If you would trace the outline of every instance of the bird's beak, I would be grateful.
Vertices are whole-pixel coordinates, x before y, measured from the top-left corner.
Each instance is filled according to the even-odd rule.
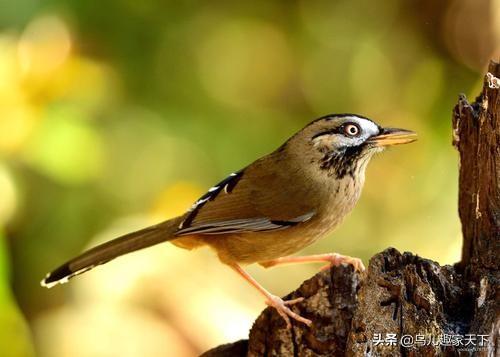
[[[403,129],[393,128],[383,128],[379,135],[371,137],[368,141],[376,146],[380,147],[396,145],[410,143],[417,140],[417,135],[415,132]]]

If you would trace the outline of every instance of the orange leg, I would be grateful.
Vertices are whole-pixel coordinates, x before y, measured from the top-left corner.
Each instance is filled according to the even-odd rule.
[[[355,258],[341,255],[336,253],[328,253],[326,254],[321,254],[306,256],[291,256],[283,257],[276,259],[259,263],[261,265],[266,268],[269,268],[277,265],[288,264],[300,263],[313,262],[328,262],[328,264],[323,267],[321,270],[328,269],[332,266],[337,266],[344,263],[352,264],[357,271],[363,272],[365,268],[362,262],[359,258]]]
[[[296,299],[284,301],[281,298],[270,293],[261,285],[250,275],[237,264],[234,264],[230,266],[233,269],[248,282],[258,290],[261,294],[265,296],[267,305],[274,307],[287,324],[287,328],[291,328],[290,317],[305,324],[309,326],[313,323],[311,320],[304,318],[299,315],[291,310],[287,305],[292,305],[300,302],[305,299],[302,297]]]

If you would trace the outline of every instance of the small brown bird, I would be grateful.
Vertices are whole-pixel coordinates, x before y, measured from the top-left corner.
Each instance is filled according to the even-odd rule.
[[[299,257],[289,256],[314,242],[334,229],[353,208],[359,198],[365,178],[365,169],[371,157],[386,146],[408,143],[416,140],[416,133],[406,130],[381,127],[367,117],[351,114],[333,114],[316,119],[294,135],[275,151],[257,160],[243,169],[232,174],[210,189],[183,215],[123,236],[93,248],[74,258],[48,274],[41,284],[46,287],[66,282],[71,278],[124,254],[167,241],[186,249],[208,246],[214,249],[221,261],[233,269],[265,296],[267,304],[274,307],[290,327],[290,317],[309,325],[311,321],[293,312],[288,306],[300,302],[303,298],[286,301],[270,293],[240,267],[245,264],[258,263],[265,267],[288,263],[323,261],[330,265],[349,263],[359,270],[365,270],[361,260],[333,253]]]

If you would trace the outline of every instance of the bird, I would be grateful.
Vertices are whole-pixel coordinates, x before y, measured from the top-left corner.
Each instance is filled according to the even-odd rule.
[[[226,264],[253,286],[264,296],[266,304],[276,309],[289,328],[292,319],[310,326],[312,321],[294,312],[290,307],[303,301],[302,297],[287,301],[271,293],[255,280],[243,267],[250,264],[257,263],[266,268],[284,264],[311,262],[324,262],[325,268],[345,263],[350,264],[358,271],[364,271],[365,267],[360,259],[334,253],[299,256],[292,255],[333,231],[339,225],[358,202],[365,180],[365,169],[372,156],[389,146],[416,141],[416,133],[410,130],[382,127],[367,117],[355,114],[345,113],[326,115],[312,121],[272,152],[258,159],[242,169],[231,174],[207,191],[182,215],[122,236],[97,246],[68,261],[46,275],[40,285],[49,288],[125,254],[167,241],[178,247],[190,250],[204,246],[212,248],[222,263]]]

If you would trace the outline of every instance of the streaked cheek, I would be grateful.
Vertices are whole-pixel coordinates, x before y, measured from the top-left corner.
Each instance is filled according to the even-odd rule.
[[[330,148],[336,144],[333,144],[332,137],[331,135],[324,135],[314,139],[313,142],[314,147],[321,149],[322,148]]]
[[[349,138],[343,137],[338,141],[338,145],[340,146],[349,147],[353,147],[357,146],[362,145],[365,140],[364,138]]]
[[[341,135],[336,135],[331,137],[330,142],[332,147],[336,147],[336,148],[340,147],[349,146],[352,144],[350,140],[345,137]]]

